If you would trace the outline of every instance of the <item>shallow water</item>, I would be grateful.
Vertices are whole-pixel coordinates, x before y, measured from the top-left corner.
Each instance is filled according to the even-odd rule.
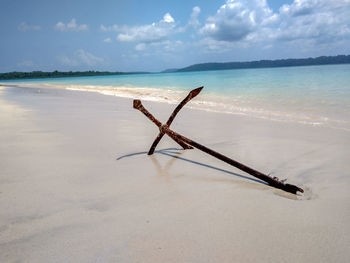
[[[32,80],[20,81],[22,85],[37,86],[41,85],[71,89],[98,92],[108,95],[171,103],[178,103],[191,89],[201,86],[206,86],[201,94],[190,103],[189,107],[205,110],[250,116],[278,121],[292,122],[329,127],[350,131],[350,64],[345,65],[333,65],[279,68],[251,69],[176,73],[167,73],[109,76],[67,78]]]

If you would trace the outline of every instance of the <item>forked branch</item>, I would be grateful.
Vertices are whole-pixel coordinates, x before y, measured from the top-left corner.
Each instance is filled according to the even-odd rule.
[[[133,105],[134,108],[139,110],[148,118],[158,127],[160,131],[150,150],[148,154],[152,154],[156,146],[165,133],[174,140],[181,145],[187,146],[190,145],[202,151],[227,163],[257,178],[268,183],[270,186],[281,189],[288,192],[295,194],[298,192],[304,193],[303,189],[291,184],[287,184],[280,180],[276,177],[272,177],[268,175],[264,174],[245,165],[232,159],[217,152],[186,137],[171,130],[169,127],[176,115],[186,103],[194,97],[200,92],[203,87],[201,87],[192,91],[191,91],[189,95],[179,104],[170,117],[167,123],[163,125],[163,124],[154,117],[149,111],[145,109],[140,100],[134,100]]]

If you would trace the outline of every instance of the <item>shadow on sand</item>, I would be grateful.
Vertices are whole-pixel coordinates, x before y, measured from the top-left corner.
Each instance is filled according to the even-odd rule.
[[[165,167],[169,169],[172,164],[175,160],[179,160],[187,162],[194,164],[211,169],[225,173],[231,175],[261,184],[265,185],[269,185],[266,182],[246,176],[236,173],[220,168],[207,164],[181,157],[179,155],[184,152],[184,150],[177,148],[167,148],[165,149],[157,150],[153,153],[157,154],[161,154],[166,156],[171,157],[171,158]],[[116,159],[117,161],[122,159],[125,158],[132,157],[138,155],[145,155],[148,153],[145,151],[143,152],[138,152],[125,155],[121,156]],[[156,159],[152,158],[153,163],[155,164],[157,168],[160,168],[160,165]]]

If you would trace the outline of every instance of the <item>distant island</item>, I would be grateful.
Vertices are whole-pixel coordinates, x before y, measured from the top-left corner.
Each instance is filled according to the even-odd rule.
[[[260,68],[288,67],[301,66],[323,65],[338,64],[350,64],[350,55],[338,55],[336,56],[322,56],[314,58],[290,59],[268,60],[264,60],[245,62],[236,62],[214,63],[207,63],[195,64],[184,68],[176,69],[168,69],[161,72],[162,73],[187,72],[196,71],[223,70],[237,69]],[[35,71],[30,72],[16,72],[0,73],[0,80],[21,79],[55,78],[68,77],[96,76],[115,75],[138,74],[152,74],[148,72],[119,72],[97,71],[81,71],[73,72],[71,71],[67,72],[55,71],[51,72]]]
[[[65,72],[57,71],[49,72],[37,71],[33,71],[31,72],[16,72],[0,73],[0,80],[21,79],[28,79],[49,78],[53,78],[72,77],[93,76],[117,75],[134,74],[139,74],[146,73],[148,72],[119,72],[97,71],[82,71],[71,72],[73,71]]]
[[[247,62],[237,62],[215,63],[207,63],[195,64],[184,68],[178,69],[171,69],[164,71],[164,73],[175,72],[205,71],[214,70],[244,69],[253,68],[264,68],[283,67],[304,66],[319,65],[342,64],[346,64],[350,63],[350,55],[339,55],[337,56],[322,56],[314,58],[292,59],[267,60],[263,60]]]

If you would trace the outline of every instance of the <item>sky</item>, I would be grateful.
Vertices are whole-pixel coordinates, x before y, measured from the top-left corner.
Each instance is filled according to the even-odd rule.
[[[48,71],[58,70],[63,71],[93,70],[104,71],[143,71],[156,72],[171,68],[179,68],[198,63],[215,62],[248,61],[266,59],[299,58],[327,55],[350,54],[350,0],[176,0],[58,0],[0,0],[0,72],[43,70]]]

